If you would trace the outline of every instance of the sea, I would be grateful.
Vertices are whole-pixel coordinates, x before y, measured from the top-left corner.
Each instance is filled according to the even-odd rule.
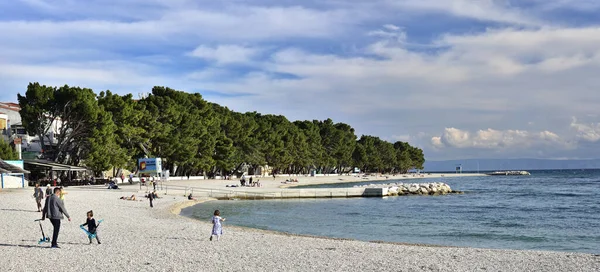
[[[381,198],[288,199],[284,200],[222,200],[203,203],[182,210],[182,215],[206,221],[211,217],[214,210],[218,208],[227,220],[224,226],[226,232],[227,225],[232,225],[297,234],[361,240],[483,248],[558,251],[600,254],[600,170],[587,170],[549,170],[529,171],[531,176],[488,176],[402,180],[368,181],[356,183],[311,186],[307,188],[349,187],[368,184],[443,182],[464,193],[441,196],[393,196]]]

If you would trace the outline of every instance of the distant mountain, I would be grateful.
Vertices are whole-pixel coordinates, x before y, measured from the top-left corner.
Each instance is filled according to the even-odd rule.
[[[582,160],[560,160],[538,159],[467,159],[465,160],[429,161],[425,162],[424,167],[426,172],[454,172],[458,165],[462,165],[462,170],[470,172],[483,171],[506,170],[540,170],[563,169],[600,169],[600,159]]]

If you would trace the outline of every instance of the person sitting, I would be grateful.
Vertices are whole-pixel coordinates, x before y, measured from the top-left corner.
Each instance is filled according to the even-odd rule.
[[[114,183],[116,182],[113,181],[109,182],[108,187],[108,189],[118,189],[118,186]]]
[[[196,200],[196,198],[193,198],[191,192],[188,196],[188,200]]]

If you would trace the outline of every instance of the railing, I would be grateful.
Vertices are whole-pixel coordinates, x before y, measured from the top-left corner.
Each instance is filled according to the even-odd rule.
[[[183,195],[187,197],[190,193],[194,197],[202,196],[220,199],[230,199],[234,198],[253,199],[273,199],[277,198],[277,193],[269,193],[253,192],[233,190],[220,189],[208,188],[185,186],[173,185],[157,184],[162,191],[163,189],[165,194],[169,194],[173,192],[183,192]]]
[[[158,184],[165,194],[178,194],[183,193],[184,197],[190,194],[194,197],[202,196],[220,199],[272,199],[295,198],[337,198],[360,197],[381,197],[387,195],[387,192],[383,193],[381,188],[323,188],[301,189],[274,189],[270,192],[255,192],[244,190],[242,186],[240,189],[233,190],[208,188],[174,185],[168,185]]]

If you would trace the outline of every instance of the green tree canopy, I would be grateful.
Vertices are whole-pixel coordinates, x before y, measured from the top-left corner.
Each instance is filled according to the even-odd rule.
[[[404,142],[389,143],[375,136],[363,135],[357,140],[354,128],[344,123],[335,123],[332,119],[290,122],[284,115],[265,115],[255,112],[239,113],[217,104],[205,101],[200,94],[183,92],[165,87],[154,87],[149,95],[135,101],[131,94],[121,96],[105,90],[96,95],[91,89],[67,86],[53,87],[30,83],[24,96],[18,95],[23,123],[29,132],[41,138],[46,136],[54,120],[60,120],[59,133],[55,136],[58,142],[44,148],[44,155],[48,158],[59,162],[87,166],[97,171],[125,167],[135,171],[137,159],[143,157],[162,157],[164,166],[176,175],[200,173],[209,176],[238,174],[244,171],[253,171],[261,166],[268,165],[278,173],[307,173],[313,169],[323,173],[346,173],[356,167],[369,172],[405,172],[413,168],[422,168],[424,161],[423,151]]]
[[[5,141],[2,139],[0,139],[0,159],[5,160],[16,160],[18,159],[18,155],[14,148],[9,144]]]

